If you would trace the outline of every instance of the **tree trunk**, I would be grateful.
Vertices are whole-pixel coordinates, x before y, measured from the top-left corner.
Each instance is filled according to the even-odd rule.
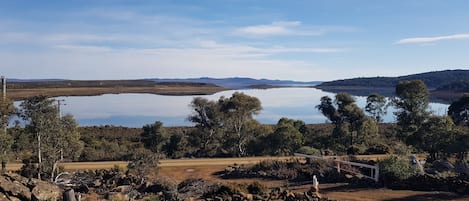
[[[41,137],[40,133],[37,133],[38,146],[37,150],[38,154],[38,179],[41,180],[41,177],[42,163],[41,146]]]

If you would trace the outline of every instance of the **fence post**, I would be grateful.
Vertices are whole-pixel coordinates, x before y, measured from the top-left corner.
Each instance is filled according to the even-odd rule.
[[[339,161],[335,161],[337,162],[337,172],[340,173],[340,162]]]
[[[375,165],[375,173],[374,178],[375,182],[378,182],[379,180],[379,173],[380,175],[379,165],[377,162]]]

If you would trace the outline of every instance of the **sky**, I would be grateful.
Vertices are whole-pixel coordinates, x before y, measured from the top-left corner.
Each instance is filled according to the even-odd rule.
[[[325,81],[357,77],[395,76],[450,69],[469,69],[469,2],[465,0],[295,0],[133,0],[126,1],[114,0],[28,0],[0,1],[0,73],[10,78],[31,79],[57,78],[86,80],[95,79],[133,79],[148,78],[245,77],[305,81]]]

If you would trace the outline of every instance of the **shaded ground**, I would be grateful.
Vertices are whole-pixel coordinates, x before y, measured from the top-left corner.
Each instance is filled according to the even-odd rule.
[[[168,178],[177,182],[180,182],[190,178],[200,178],[211,181],[245,183],[250,183],[254,181],[259,182],[268,187],[281,187],[300,192],[305,192],[311,187],[311,183],[307,182],[303,183],[292,183],[282,180],[252,179],[222,179],[212,174],[224,170],[228,165],[232,165],[236,163],[240,165],[257,163],[261,160],[274,159],[287,159],[291,157],[252,157],[250,158],[234,158],[212,159],[194,159],[172,160],[162,160],[159,169],[159,177],[164,178]],[[346,184],[341,183],[331,184],[326,184],[320,183],[320,193],[331,199],[355,201],[396,201],[400,200],[409,201],[428,201],[432,200],[441,201],[446,200],[465,201],[469,201],[469,196],[461,197],[454,193],[444,192],[412,191],[408,190],[394,190],[382,188],[363,188],[351,187]],[[77,169],[81,170],[90,169],[110,169],[116,165],[124,168],[127,162],[97,162],[75,163],[66,163],[64,168],[70,170]],[[10,171],[21,166],[19,164],[7,164]]]
[[[454,193],[446,192],[433,192],[421,191],[399,190],[394,190],[383,188],[359,188],[351,187],[346,184],[320,184],[320,193],[329,198],[342,201],[397,201],[401,200],[408,201],[428,201],[432,200],[437,201],[451,200],[460,201],[469,201],[469,196],[462,197]],[[186,166],[175,166],[160,167],[159,172],[159,177],[170,178],[178,182],[182,181],[189,178],[201,178],[212,181],[246,183],[257,181],[268,187],[277,187],[279,186],[300,192],[305,192],[311,187],[311,183],[290,183],[287,181],[269,180],[261,179],[221,179],[213,175],[213,173],[226,169],[226,165],[214,165],[204,164],[206,165]]]

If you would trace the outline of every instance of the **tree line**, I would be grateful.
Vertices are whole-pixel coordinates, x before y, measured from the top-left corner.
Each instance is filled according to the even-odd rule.
[[[332,154],[374,154],[411,152],[427,152],[432,160],[455,155],[463,160],[469,148],[469,95],[465,95],[459,100],[452,103],[448,109],[448,115],[440,116],[433,114],[429,108],[428,90],[421,80],[399,82],[396,88],[396,97],[388,98],[378,94],[369,94],[364,110],[357,105],[354,97],[346,93],[338,93],[333,97],[324,96],[320,100],[320,104],[311,109],[318,109],[331,123],[308,125],[300,120],[282,118],[274,125],[261,124],[253,117],[263,109],[261,103],[257,98],[236,91],[231,97],[220,97],[217,101],[199,97],[194,98],[190,104],[192,112],[187,118],[195,126],[187,127],[164,127],[163,123],[157,121],[137,129],[109,126],[80,127],[72,115],[61,116],[54,99],[43,97],[32,97],[22,102],[18,108],[14,107],[12,102],[7,99],[1,101],[1,125],[4,129],[15,115],[23,120],[23,124],[19,122],[0,132],[0,147],[3,159],[9,156],[11,160],[18,159],[38,164],[33,175],[40,177],[52,178],[59,168],[58,164],[62,161],[118,160],[141,161],[148,158],[215,157],[234,157],[264,155],[289,155],[295,152],[323,155]],[[395,107],[396,123],[381,123],[388,107]]]

